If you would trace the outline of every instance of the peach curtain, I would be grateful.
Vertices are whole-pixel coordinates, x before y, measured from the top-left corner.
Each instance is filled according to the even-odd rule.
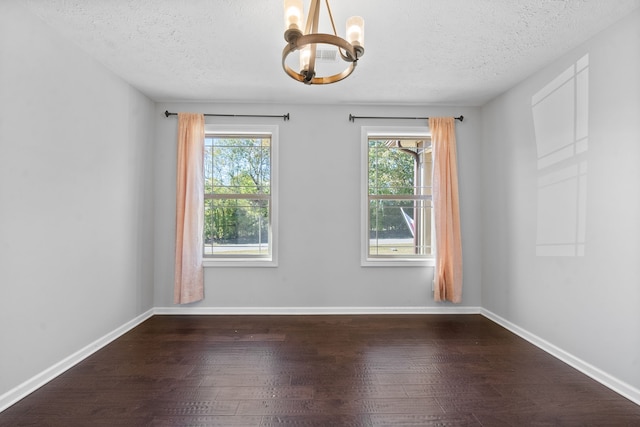
[[[204,276],[202,260],[204,212],[204,186],[203,169],[204,147],[204,114],[178,113],[178,142],[176,196],[176,241],[174,295],[174,302],[178,304],[186,304],[204,299]]]
[[[436,243],[436,259],[434,275],[434,300],[439,301],[461,302],[462,296],[462,254],[461,233],[459,208],[455,128],[455,119],[451,117],[437,117],[429,119],[429,126],[431,133],[433,152],[433,194],[434,216]]]

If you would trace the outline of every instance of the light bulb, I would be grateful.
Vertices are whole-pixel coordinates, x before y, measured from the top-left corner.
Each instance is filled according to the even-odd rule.
[[[308,45],[306,46],[300,50],[300,57],[299,62],[301,71],[307,70],[309,69],[309,65],[311,53],[311,47],[312,46]]]
[[[363,18],[358,16],[354,16],[349,18],[346,23],[346,33],[347,41],[354,46],[364,47],[364,22]]]
[[[303,25],[302,20],[303,13],[303,9],[302,0],[284,0],[285,31],[291,29],[300,30]]]

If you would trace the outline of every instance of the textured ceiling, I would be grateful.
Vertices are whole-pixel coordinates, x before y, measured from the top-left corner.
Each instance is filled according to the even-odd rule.
[[[52,27],[132,85],[156,101],[187,101],[297,103],[346,103],[411,105],[416,104],[481,105],[640,6],[640,0],[364,0],[332,1],[331,6],[339,36],[344,36],[344,24],[350,15],[362,15],[365,20],[365,54],[351,77],[332,85],[306,86],[288,77],[281,68],[281,56],[284,45],[283,0],[21,0],[26,7]]]

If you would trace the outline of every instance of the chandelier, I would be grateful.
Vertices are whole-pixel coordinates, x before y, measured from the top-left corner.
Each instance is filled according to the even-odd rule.
[[[346,39],[338,37],[329,4],[329,0],[325,0],[326,6],[333,30],[333,34],[318,33],[318,24],[320,12],[320,0],[312,0],[306,22],[304,33],[302,32],[303,20],[303,13],[302,0],[284,0],[285,31],[283,36],[287,42],[282,54],[282,65],[285,72],[295,80],[308,84],[328,84],[340,81],[349,76],[354,70],[358,60],[364,53],[364,21],[362,17],[356,16],[349,18],[346,23]],[[339,55],[347,64],[343,71],[327,76],[316,76],[317,45],[332,45],[338,48]],[[290,67],[287,63],[287,57],[295,51],[299,51],[299,72]]]

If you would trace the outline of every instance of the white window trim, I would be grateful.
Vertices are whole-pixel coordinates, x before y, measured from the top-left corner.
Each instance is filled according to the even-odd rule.
[[[270,161],[271,169],[271,183],[270,232],[271,256],[263,258],[230,258],[226,259],[216,258],[203,258],[203,265],[205,268],[218,267],[278,267],[278,242],[279,238],[278,229],[278,165],[279,127],[276,125],[235,125],[205,124],[205,135],[244,135],[266,134],[271,136],[271,157]]]
[[[428,127],[406,126],[383,127],[379,126],[362,126],[361,131],[360,151],[361,155],[361,225],[361,267],[431,267],[435,266],[435,257],[421,258],[377,258],[369,257],[368,252],[369,237],[368,222],[369,211],[368,188],[368,142],[370,137],[406,137],[410,138],[417,137],[432,136]]]

